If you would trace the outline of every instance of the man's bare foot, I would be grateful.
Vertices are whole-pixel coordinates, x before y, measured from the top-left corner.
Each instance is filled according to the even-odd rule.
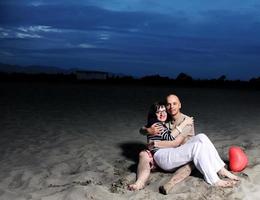
[[[214,186],[218,187],[229,188],[233,187],[237,182],[238,181],[230,180],[221,180],[221,179],[215,183]]]
[[[128,190],[134,191],[143,189],[145,186],[146,185],[142,182],[140,181],[138,181],[133,184],[128,185]]]
[[[228,178],[232,180],[239,181],[239,177],[233,174],[225,168],[224,167],[217,173],[220,175]]]

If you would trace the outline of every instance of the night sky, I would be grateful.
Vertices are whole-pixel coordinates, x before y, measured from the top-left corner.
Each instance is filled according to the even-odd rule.
[[[158,74],[162,76],[176,77],[181,71],[195,78],[217,78],[222,75],[226,75],[228,79],[236,79],[247,80],[251,78],[260,76],[260,0],[198,0],[194,1],[186,0],[93,0],[0,0],[0,62],[25,66],[30,65],[39,65],[54,66],[64,68],[73,68],[78,67],[88,70],[97,70],[139,76]]]

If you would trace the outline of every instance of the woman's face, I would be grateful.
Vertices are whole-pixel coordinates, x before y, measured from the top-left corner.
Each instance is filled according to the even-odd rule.
[[[156,112],[157,119],[161,122],[165,122],[167,118],[167,116],[166,107],[164,106],[160,106],[158,110]]]

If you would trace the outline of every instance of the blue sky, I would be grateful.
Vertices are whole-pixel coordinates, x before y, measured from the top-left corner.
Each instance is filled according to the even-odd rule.
[[[183,1],[167,0],[162,1],[154,0],[42,0],[35,1],[28,0],[1,0],[0,5],[0,62],[11,64],[28,65],[44,65],[71,68],[78,67],[88,70],[99,70],[139,76],[158,74],[175,78],[181,71],[195,78],[217,78],[222,75],[226,75],[228,79],[236,79],[247,80],[251,78],[260,76],[260,3],[256,0],[221,0],[215,1],[209,0]]]

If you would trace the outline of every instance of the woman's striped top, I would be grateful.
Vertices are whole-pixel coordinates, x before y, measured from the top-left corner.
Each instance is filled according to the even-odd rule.
[[[175,139],[175,138],[171,133],[170,129],[164,124],[160,122],[157,122],[155,123],[161,126],[162,126],[163,130],[160,134],[151,135],[147,135],[147,140],[148,144],[153,141],[159,141],[166,140],[171,141]],[[155,148],[151,149],[151,151],[153,154],[160,148],[153,147]]]

